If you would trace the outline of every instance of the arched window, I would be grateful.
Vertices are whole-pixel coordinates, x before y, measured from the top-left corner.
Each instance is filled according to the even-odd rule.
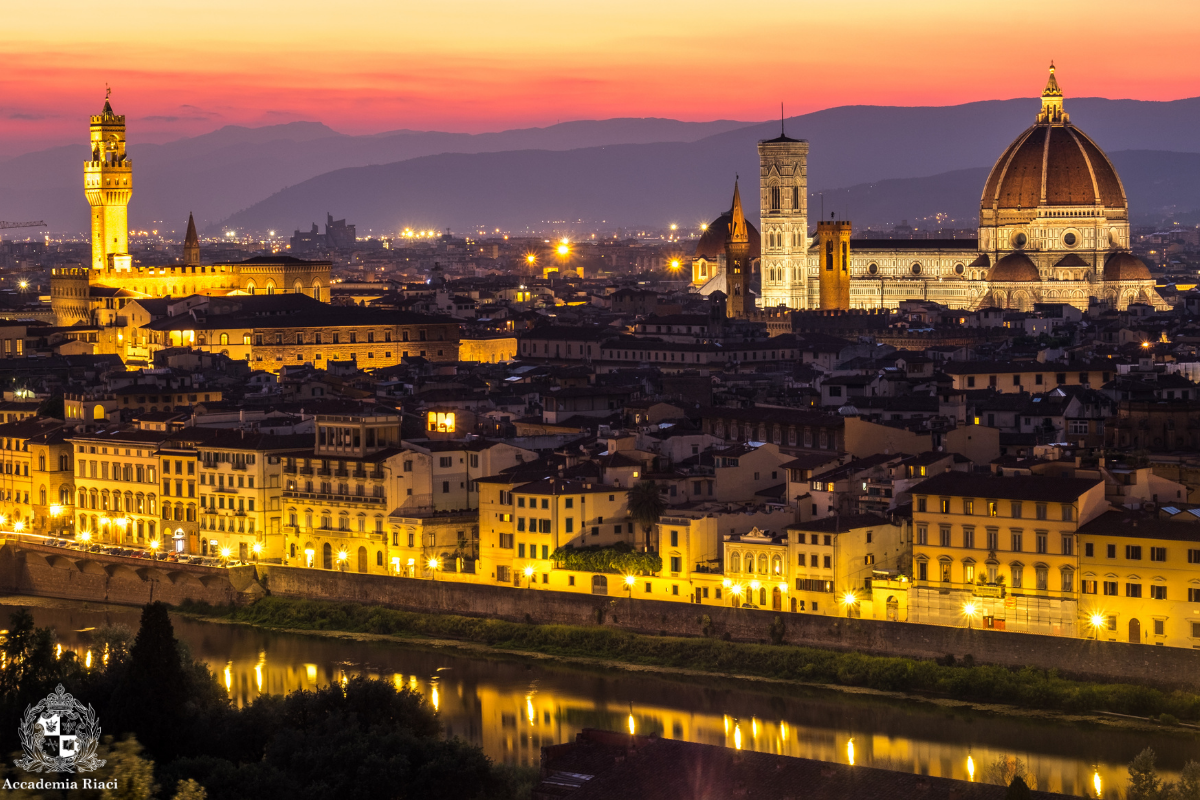
[[[220,336],[219,341],[221,345],[229,345],[229,337],[227,333],[221,333]]]
[[[333,558],[331,545],[328,542],[323,544],[322,549],[322,563],[324,569],[333,569]]]
[[[384,559],[382,551],[376,551],[376,566],[382,567],[384,563]]]
[[[736,573],[740,571],[740,557],[739,553],[735,552],[730,555],[730,573]]]
[[[768,573],[768,557],[764,554],[760,554],[758,558],[759,569],[759,573],[764,575]]]
[[[753,574],[755,570],[754,565],[755,563],[753,554],[748,553],[745,558],[744,562],[745,572]]]
[[[782,574],[782,561],[779,555],[775,555],[772,559],[772,574],[777,576]]]
[[[366,547],[359,546],[357,553],[357,562],[358,572],[363,573],[367,572],[368,566],[368,557]]]

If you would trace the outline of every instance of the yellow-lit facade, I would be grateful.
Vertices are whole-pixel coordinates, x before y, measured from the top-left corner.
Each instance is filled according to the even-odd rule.
[[[1078,527],[1107,510],[1103,482],[1071,479],[1037,478],[980,478],[959,473],[947,473],[913,487],[912,587],[909,598],[908,621],[963,627],[979,627],[1067,636],[1079,635],[1079,563]],[[1051,494],[1031,489],[1038,480],[1045,487],[1058,486]]]
[[[124,431],[108,432],[101,430],[71,436],[68,440],[74,448],[77,535],[91,541],[146,547],[159,537],[161,522],[159,515],[159,459],[158,448],[165,436],[145,431]]]

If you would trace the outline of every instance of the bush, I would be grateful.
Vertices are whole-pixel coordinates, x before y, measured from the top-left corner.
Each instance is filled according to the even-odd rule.
[[[586,572],[620,574],[657,573],[662,570],[662,558],[654,553],[636,552],[625,542],[610,547],[592,546],[577,548],[569,546],[557,548],[550,556],[561,568]]]

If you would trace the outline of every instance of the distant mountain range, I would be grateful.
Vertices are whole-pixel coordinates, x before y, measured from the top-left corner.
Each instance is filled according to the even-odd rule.
[[[190,210],[210,233],[225,227],[287,231],[323,221],[327,211],[356,223],[360,232],[391,232],[406,225],[468,231],[482,226],[515,229],[558,221],[630,226],[696,225],[727,209],[734,175],[742,175],[747,214],[758,215],[756,141],[778,135],[781,123],[689,122],[655,119],[567,122],[556,126],[477,135],[407,131],[367,136],[344,136],[319,123],[297,123],[253,129],[233,127],[163,145],[138,145],[136,120],[132,120],[130,152],[134,161],[134,198],[130,206],[131,225],[181,231]],[[850,106],[787,119],[787,134],[809,140],[810,219],[814,224],[822,206],[862,226],[922,221],[941,213],[951,226],[972,227],[985,173],[1006,145],[1033,120],[1039,101],[1023,99],[921,108]],[[1125,182],[1135,216],[1155,218],[1200,208],[1200,98],[1166,102],[1068,98],[1066,106],[1074,121],[1111,155]],[[85,148],[71,145],[0,161],[0,219],[45,218],[55,230],[86,230],[88,209],[82,195],[80,168]]]

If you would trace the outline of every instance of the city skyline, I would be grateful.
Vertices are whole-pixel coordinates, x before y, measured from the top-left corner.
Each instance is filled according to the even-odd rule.
[[[1093,44],[1111,33],[1112,18],[1070,2],[1057,15],[1072,20],[1069,32],[1056,37],[1014,35],[1013,19],[1032,19],[1038,7],[1025,3],[995,9],[931,1],[902,7],[873,2],[856,7],[775,4],[733,21],[712,4],[554,8],[531,2],[504,9],[395,8],[369,2],[355,3],[334,19],[314,4],[216,4],[202,15],[140,2],[124,4],[118,35],[97,37],[94,16],[77,0],[54,3],[55,26],[48,28],[43,7],[11,9],[0,44],[9,68],[1,79],[0,138],[11,155],[75,141],[80,115],[94,112],[109,85],[125,113],[144,121],[143,142],[161,142],[204,133],[228,125],[258,126],[302,120],[321,122],[342,133],[367,134],[405,129],[477,132],[550,125],[571,120],[658,116],[689,121],[770,119],[782,101],[789,116],[842,105],[938,106],[1025,96],[1051,59],[1070,67],[1072,96],[1168,100],[1194,96],[1200,61],[1179,50],[1197,31],[1194,16],[1178,15],[1166,31],[1156,21],[1186,7],[1170,1],[1121,24],[1130,43],[1154,38],[1134,65]],[[729,58],[723,53],[762,40],[758,22],[766,18],[782,36],[777,47],[746,47],[755,57]],[[825,30],[853,33],[854,46],[846,49],[838,36],[813,35]]]

